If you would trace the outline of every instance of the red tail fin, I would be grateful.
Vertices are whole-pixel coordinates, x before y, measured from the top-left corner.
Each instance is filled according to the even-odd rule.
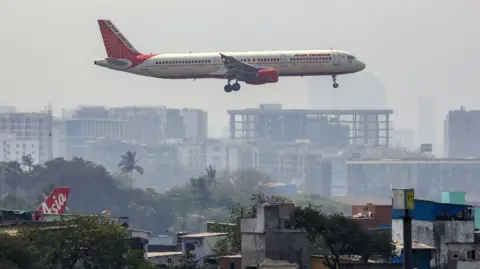
[[[98,20],[99,25],[104,44],[108,57],[118,59],[126,59],[130,60],[135,59],[138,55],[142,54],[136,49],[132,45],[115,26],[110,20]]]
[[[61,187],[59,188],[55,188],[49,196],[40,206],[37,210],[37,211],[42,212],[45,214],[63,214],[65,210],[67,203],[68,197],[69,199],[70,188],[66,187]]]

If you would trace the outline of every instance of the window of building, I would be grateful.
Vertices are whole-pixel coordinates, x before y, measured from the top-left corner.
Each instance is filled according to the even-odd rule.
[[[474,250],[468,250],[467,253],[467,259],[472,260],[476,260],[476,251]]]
[[[172,262],[172,258],[168,257],[170,258],[167,258],[167,264],[172,264],[173,260]]]
[[[192,243],[186,243],[185,246],[187,250],[194,251],[195,249],[195,245]]]

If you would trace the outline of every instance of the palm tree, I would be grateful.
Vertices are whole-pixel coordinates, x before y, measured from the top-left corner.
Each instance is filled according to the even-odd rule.
[[[133,172],[135,171],[139,173],[139,174],[143,176],[144,170],[142,167],[138,165],[140,158],[138,160],[135,152],[128,151],[123,155],[121,156],[121,160],[118,165],[122,173],[127,174],[129,175],[131,182],[133,178]]]
[[[205,169],[204,178],[208,181],[206,182],[209,188],[211,188],[216,183],[217,179],[216,174],[216,169],[212,166],[210,165]]]
[[[25,156],[22,156],[22,166],[23,164],[26,168],[27,166],[28,171],[31,172],[33,165],[33,159],[31,155],[29,154]]]

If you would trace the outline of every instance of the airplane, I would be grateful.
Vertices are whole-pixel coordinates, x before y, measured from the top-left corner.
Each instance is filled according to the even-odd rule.
[[[70,188],[66,187],[58,187],[53,190],[49,196],[45,198],[44,202],[41,203],[37,209],[33,212],[32,217],[35,220],[44,220],[44,214],[64,214],[65,210],[67,206],[67,201],[69,197],[70,192]],[[32,211],[20,210],[5,210],[7,211],[18,212],[14,214],[19,214],[32,213]],[[2,221],[8,219],[8,216],[4,215],[3,214]]]
[[[46,214],[63,214],[65,210],[67,205],[67,201],[69,197],[70,192],[70,188],[66,187],[58,187],[60,188],[55,188],[52,192],[38,208],[37,211]]]
[[[338,50],[307,50],[239,52],[209,53],[144,54],[139,52],[125,37],[110,20],[98,20],[99,27],[106,51],[108,57],[95,60],[94,65],[138,75],[166,79],[195,79],[208,78],[225,79],[229,82],[223,87],[225,92],[239,91],[241,87],[239,82],[255,85],[261,85],[269,83],[277,83],[280,76],[332,76],[334,88],[338,88],[337,76],[359,72],[366,68],[366,64],[350,53]]]

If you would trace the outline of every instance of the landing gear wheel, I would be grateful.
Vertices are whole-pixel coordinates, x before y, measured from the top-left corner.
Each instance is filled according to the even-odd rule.
[[[334,81],[333,88],[338,88],[339,85],[338,84],[336,81],[336,75],[332,75],[333,83]]]
[[[241,87],[239,83],[237,83],[239,82],[235,83],[231,86],[234,92],[235,91],[239,91]]]
[[[224,91],[227,92],[227,93],[232,91],[233,89],[231,88],[234,88],[230,85],[228,84],[224,86]]]

